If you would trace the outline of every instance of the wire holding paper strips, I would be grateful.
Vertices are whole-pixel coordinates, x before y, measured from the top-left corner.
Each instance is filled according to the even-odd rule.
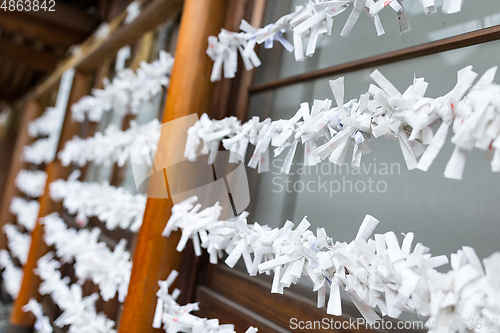
[[[51,198],[56,201],[61,201],[70,214],[76,214],[76,222],[81,226],[86,225],[89,217],[98,217],[99,220],[104,223],[107,229],[112,230],[118,227],[122,229],[129,229],[133,232],[137,232],[140,228],[142,221],[147,198],[143,195],[139,194],[134,195],[130,193],[122,187],[115,187],[105,182],[101,183],[91,182],[81,182],[77,180],[80,173],[76,171],[66,180],[59,179],[49,184]]]
[[[411,251],[414,234],[410,232],[405,235],[401,246],[395,233],[389,232],[371,237],[379,221],[370,215],[365,217],[354,240],[349,243],[336,241],[326,235],[325,228],[318,228],[315,234],[309,230],[310,224],[305,217],[294,229],[295,224],[288,220],[282,228],[272,228],[258,224],[247,225],[247,212],[226,221],[219,221],[221,207],[217,204],[202,210],[195,196],[173,207],[171,216],[163,234],[168,237],[173,230],[181,229],[182,235],[177,250],[182,251],[188,239],[192,240],[197,255],[201,255],[201,248],[207,249],[211,263],[215,264],[225,251],[228,255],[224,263],[233,268],[242,256],[249,275],[254,276],[258,273],[274,273],[271,292],[282,294],[284,289],[296,283],[303,274],[314,284],[313,290],[318,292],[317,307],[327,306],[327,314],[342,316],[340,288],[344,289],[365,319],[371,323],[381,319],[373,309],[377,306],[382,314],[397,319],[404,310],[427,318],[430,333],[467,331],[459,326],[450,328],[449,322],[460,322],[460,318],[476,318],[494,324],[489,331],[500,331],[497,320],[500,316],[500,252],[496,252],[481,262],[472,248],[465,246],[451,257],[451,270],[446,273],[441,273],[434,269],[449,262],[446,256],[432,257],[428,248],[418,242]],[[473,327],[467,332],[482,332],[481,328]],[[327,289],[330,295],[327,302]]]
[[[5,282],[5,288],[9,295],[14,299],[16,299],[20,289],[21,284],[23,277],[23,272],[22,268],[16,267],[12,261],[9,251],[2,249],[0,252],[0,267],[4,269],[2,276]]]
[[[151,142],[152,147],[156,147],[158,141],[161,133],[161,129],[160,122],[156,119],[139,126],[136,121],[131,121],[129,129],[123,131],[113,124],[107,127],[102,133],[98,132],[92,137],[84,139],[76,136],[72,139],[67,141],[63,149],[58,153],[58,157],[64,166],[70,165],[72,163],[82,166],[91,161],[95,166],[100,164],[109,165],[116,162],[119,167],[124,165],[130,153],[130,147],[133,141],[143,133],[148,132],[148,139],[156,142]],[[145,147],[139,151],[144,155],[150,153],[148,147]],[[151,151],[153,157],[156,151]],[[155,134],[153,135],[151,130],[155,130]]]
[[[274,41],[280,42],[285,49],[290,52],[294,51],[296,61],[304,61],[304,56],[311,57],[315,54],[317,42],[332,34],[334,18],[352,6],[352,10],[340,34],[343,38],[348,36],[363,11],[373,20],[376,32],[378,36],[386,34],[378,14],[387,7],[392,8],[397,15],[400,34],[411,30],[410,24],[403,5],[403,0],[316,0],[297,7],[294,12],[283,16],[274,23],[269,24],[263,28],[258,29],[253,27],[243,19],[239,28],[243,31],[238,33],[222,29],[218,36],[210,36],[208,40],[209,45],[206,53],[214,62],[211,77],[212,81],[219,81],[223,70],[225,78],[234,78],[237,70],[238,50],[247,71],[262,64],[254,50],[256,45],[264,43],[265,48],[272,48]],[[441,10],[446,14],[461,12],[462,0],[445,0]],[[426,15],[431,15],[437,12],[434,0],[419,0]],[[291,32],[293,36],[293,45],[282,36],[287,32]]]
[[[198,303],[190,303],[183,306],[179,305],[176,301],[180,294],[180,290],[176,288],[170,295],[168,290],[178,275],[178,271],[172,270],[165,281],[158,281],[160,288],[157,294],[158,298],[153,324],[153,328],[160,328],[162,323],[166,332],[221,333],[234,333],[234,325],[228,324],[220,325],[218,319],[208,319],[195,316],[190,312],[199,310]],[[253,327],[249,327],[245,333],[257,333],[257,329]]]
[[[52,258],[53,254],[50,252],[38,260],[35,272],[39,276],[42,281],[39,287],[39,291],[41,295],[49,295],[63,313],[54,321],[54,325],[60,328],[65,326],[69,326],[69,333],[93,332],[98,333],[116,333],[115,327],[115,322],[107,318],[105,314],[96,312],[95,303],[98,298],[98,294],[94,294],[84,297],[82,291],[82,286],[76,283],[70,284],[67,278],[63,278],[59,269],[61,264]]]
[[[43,171],[37,171],[39,170],[31,171],[22,169],[19,172],[15,180],[15,183],[19,190],[33,198],[37,198],[43,195],[43,190],[44,192],[47,176],[47,174]]]
[[[94,228],[91,230],[83,229],[77,230],[72,228],[68,228],[65,222],[60,218],[58,214],[54,213],[41,219],[45,231],[44,238],[47,245],[55,247],[57,255],[63,263],[70,263],[74,261],[74,268],[76,277],[82,282],[86,280],[90,280],[99,287],[100,293],[104,301],[108,301],[113,299],[117,293],[120,302],[124,301],[127,294],[132,265],[130,253],[126,249],[126,240],[121,239],[112,252],[104,242],[99,242],[98,238],[101,233],[100,228]]]
[[[205,115],[189,130],[184,156],[191,160],[196,159],[198,149],[202,147],[202,152],[216,155],[221,141],[225,149],[237,153],[244,158],[249,143],[256,146],[248,165],[260,172],[269,171],[269,150],[274,147],[274,157],[279,155],[289,147],[281,172],[289,173],[298,143],[304,144],[304,166],[315,165],[326,159],[335,164],[342,165],[351,146],[353,150],[351,166],[359,167],[363,155],[371,152],[368,142],[373,138],[385,137],[398,140],[408,169],[428,170],[446,141],[449,128],[453,129],[454,135],[451,139],[455,149],[444,171],[445,178],[462,179],[467,153],[475,147],[485,151],[491,159],[492,172],[500,172],[500,86],[493,82],[497,67],[491,68],[473,85],[477,75],[470,66],[458,71],[458,83],[450,92],[443,96],[435,99],[424,97],[428,84],[423,78],[415,79],[413,84],[404,93],[400,93],[377,69],[370,76],[379,86],[370,85],[369,90],[357,99],[344,103],[344,77],[329,81],[337,106],[332,109],[332,99],[315,100],[311,109],[308,103],[302,103],[296,114],[290,120],[277,120],[253,118],[243,124],[234,116],[221,120],[211,120]],[[439,128],[434,135],[432,127],[439,123]]]
[[[111,83],[108,78],[104,81],[105,89],[93,89],[90,95],[82,97],[79,101],[73,104],[71,108],[72,116],[75,121],[84,122],[86,115],[91,122],[98,122],[101,118],[103,113],[112,110],[124,114],[130,113],[135,114],[137,113],[141,104],[150,100],[160,92],[163,86],[169,85],[169,77],[173,67],[174,59],[170,54],[164,51],[160,51],[159,55],[159,59],[150,63],[142,62],[136,72],[129,68],[119,71]]]
[[[18,259],[23,266],[26,263],[31,243],[31,235],[22,233],[17,227],[11,224],[7,224],[3,226],[3,230],[7,237],[8,241],[8,247],[10,250],[12,256]]]
[[[43,309],[41,304],[34,299],[30,299],[30,301],[22,308],[24,312],[31,312],[35,316],[36,320],[34,327],[37,333],[52,333],[53,329],[50,323],[50,319],[43,314]]]
[[[28,201],[22,198],[14,197],[12,199],[10,207],[9,207],[12,214],[17,215],[17,222],[29,231],[33,230],[36,224],[38,216],[39,210],[39,201],[35,200]]]

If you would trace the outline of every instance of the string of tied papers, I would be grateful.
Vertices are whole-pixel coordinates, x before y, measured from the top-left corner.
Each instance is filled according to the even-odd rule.
[[[112,110],[123,115],[128,114],[137,114],[141,105],[145,102],[149,101],[161,92],[162,88],[168,86],[169,82],[169,77],[173,67],[174,59],[170,54],[164,51],[160,51],[158,60],[151,62],[153,63],[142,62],[136,72],[129,68],[124,69],[118,72],[111,83],[107,77],[104,81],[104,89],[93,89],[91,94],[82,98],[70,107],[74,121],[84,122],[86,115],[91,122],[98,122],[102,117],[103,113]]]
[[[63,312],[53,323],[58,327],[69,326],[69,332],[86,332],[115,333],[115,322],[101,313],[97,313],[95,303],[100,296],[96,293],[84,298],[82,290],[82,285],[86,280],[90,280],[99,287],[100,295],[104,301],[108,301],[117,295],[120,302],[124,301],[128,288],[132,264],[129,252],[125,250],[126,242],[121,239],[112,252],[104,242],[99,242],[100,228],[95,228],[91,230],[67,228],[66,223],[55,212],[41,219],[44,228],[44,239],[47,245],[55,247],[59,261],[54,258],[54,253],[50,252],[38,261],[36,271],[42,281],[39,288],[40,295],[49,295]],[[42,333],[52,333],[53,329],[47,317],[43,315],[42,307],[33,298],[22,310],[32,312],[36,318],[35,328]],[[63,264],[74,262],[75,275],[78,279],[77,283],[69,284],[68,278],[62,278],[61,273],[58,269]]]
[[[298,282],[303,274],[314,284],[313,290],[318,292],[317,304],[318,308],[326,306],[328,315],[342,316],[340,288],[344,289],[367,322],[373,323],[381,318],[372,308],[378,307],[382,315],[397,319],[404,310],[428,318],[429,332],[455,332],[460,330],[460,325],[451,328],[449,323],[461,322],[461,318],[480,318],[482,323],[488,323],[490,331],[499,331],[498,319],[500,314],[500,252],[496,252],[481,262],[472,248],[465,246],[456,253],[451,254],[451,270],[443,274],[434,269],[449,262],[446,256],[432,257],[428,248],[418,242],[411,251],[414,236],[412,232],[405,234],[401,246],[395,233],[375,234],[374,238],[370,238],[379,221],[370,215],[365,217],[354,240],[349,243],[336,241],[326,235],[325,228],[317,228],[316,235],[309,230],[310,224],[306,217],[294,228],[295,224],[288,220],[282,228],[273,228],[257,223],[247,224],[247,212],[226,221],[218,220],[222,209],[218,203],[202,210],[195,196],[173,206],[171,216],[163,233],[168,238],[173,230],[181,229],[182,235],[177,247],[178,252],[185,248],[187,240],[191,239],[197,255],[201,255],[201,248],[205,248],[213,265],[227,252],[226,264],[233,268],[242,257],[249,275],[254,276],[258,273],[274,274],[271,292],[282,294],[284,289]],[[485,326],[476,326],[468,331],[483,332]],[[166,287],[161,287],[160,296],[168,289],[169,282]]]
[[[171,333],[183,332],[210,333],[234,333],[234,325],[230,324],[221,325],[218,319],[212,319],[200,318],[190,313],[199,310],[199,303],[190,303],[183,306],[179,305],[176,301],[181,292],[176,287],[170,295],[169,290],[170,287],[179,274],[173,269],[165,281],[159,281],[160,290],[157,293],[158,299],[153,324],[153,328],[161,328],[162,323],[166,332]],[[259,330],[253,327],[249,327],[245,333],[255,333]]]
[[[15,299],[19,292],[23,274],[22,267],[19,267],[13,262],[16,258],[23,267],[26,262],[31,242],[31,232],[35,226],[38,217],[39,207],[39,202],[36,200],[28,200],[18,197],[13,197],[9,208],[11,213],[16,216],[17,225],[7,224],[3,227],[3,232],[6,234],[8,247],[9,251],[5,250],[0,250],[0,267],[4,269],[3,276],[7,293]],[[20,170],[15,180],[15,184],[20,191],[33,198],[37,198],[43,194],[46,180],[46,173],[42,171],[36,171]]]
[[[108,333],[117,333],[114,329],[115,322],[111,320],[101,313],[97,313],[95,306],[98,297],[97,293],[87,296],[83,296],[82,286],[77,283],[71,284],[69,278],[63,278],[59,269],[61,265],[57,260],[53,259],[53,253],[50,252],[39,260],[38,259],[36,271],[42,281],[39,287],[39,293],[42,295],[49,295],[63,313],[54,321],[54,325],[61,328],[65,326],[69,326],[68,332],[74,333],[85,332]],[[46,323],[39,312],[35,326],[44,327],[46,333],[52,332],[52,327]],[[31,307],[29,306],[24,310],[29,311]]]
[[[77,180],[80,173],[77,169],[67,180],[59,179],[49,184],[50,192],[50,197],[57,202],[62,201],[63,206],[71,214],[76,214],[75,220],[77,224],[83,227],[87,225],[89,217],[96,217],[105,225],[107,229],[112,230],[118,227],[122,229],[129,229],[133,232],[137,232],[141,226],[147,198],[143,195],[139,194],[132,194],[122,187],[115,187],[105,182],[101,183],[93,182],[81,182]]]
[[[39,289],[40,294],[50,296],[63,312],[53,323],[58,327],[69,326],[69,332],[79,333],[84,332],[115,333],[115,322],[107,318],[105,314],[96,312],[95,303],[99,296],[95,293],[87,297],[83,297],[81,284],[86,280],[90,280],[99,287],[101,296],[104,301],[110,300],[118,293],[119,302],[123,302],[127,293],[132,265],[129,252],[125,250],[125,240],[120,241],[113,251],[109,250],[106,244],[97,240],[101,230],[95,228],[91,231],[84,229],[79,230],[68,228],[66,224],[55,212],[43,218],[41,222],[45,228],[44,238],[47,245],[55,247],[59,261],[54,259],[54,254],[50,252],[38,261],[36,271],[42,280]],[[207,332],[234,333],[234,325],[220,325],[217,319],[207,319],[194,316],[190,312],[198,310],[198,303],[181,306],[174,301],[181,293],[177,289],[170,295],[167,290],[177,275],[174,271],[166,281],[160,283],[160,290],[158,294],[161,300],[161,312],[157,309],[154,322],[163,322],[168,332]],[[27,312],[32,312],[36,318],[35,328],[41,333],[52,333],[53,329],[48,318],[44,315],[40,304],[33,299],[23,309]],[[74,261],[75,276],[79,279],[76,283],[70,285],[68,279],[62,277],[59,269],[62,263],[70,263]],[[256,333],[257,329],[250,327],[245,333]],[[0,253],[0,261],[4,254]]]
[[[261,62],[254,50],[256,45],[264,43],[265,48],[272,48],[274,41],[278,41],[288,52],[294,52],[296,61],[304,61],[304,56],[311,57],[315,54],[317,42],[332,34],[334,18],[352,6],[352,10],[340,34],[340,35],[347,38],[363,11],[373,21],[378,36],[385,34],[379,15],[382,10],[389,7],[396,13],[400,34],[411,31],[411,27],[403,5],[403,0],[335,0],[331,1],[325,0],[310,0],[306,4],[296,7],[294,12],[283,16],[275,22],[258,29],[253,27],[246,21],[242,20],[239,33],[229,31],[222,29],[218,36],[209,36],[207,54],[214,62],[211,75],[211,81],[220,81],[223,70],[225,78],[234,78],[237,70],[238,50],[247,71],[259,66]],[[446,14],[461,12],[462,0],[445,0],[441,11]],[[437,12],[434,0],[419,0],[426,15],[431,15]],[[282,36],[287,32],[293,33],[293,45]]]
[[[18,174],[15,180],[15,184],[21,192],[22,192],[33,198],[37,198],[43,195],[47,177],[47,175],[44,171],[38,170],[33,170],[35,171],[21,169]]]
[[[462,179],[467,153],[474,148],[485,150],[485,157],[491,160],[491,171],[500,173],[500,86],[493,82],[498,67],[491,68],[474,84],[477,75],[470,66],[458,71],[458,83],[448,94],[437,98],[424,97],[428,84],[420,77],[402,93],[395,87],[376,69],[370,76],[379,86],[371,84],[367,93],[362,94],[360,98],[344,103],[344,77],[331,80],[330,84],[337,106],[332,108],[332,99],[315,100],[311,108],[308,103],[302,103],[292,119],[272,121],[268,118],[262,121],[257,116],[242,124],[235,116],[219,120],[211,120],[204,114],[197,123],[189,129],[184,156],[190,160],[195,160],[200,149],[203,154],[209,153],[209,163],[213,163],[221,142],[225,149],[235,153],[231,162],[244,161],[249,143],[256,146],[247,166],[262,172],[269,171],[269,152],[274,146],[274,156],[280,155],[285,149],[289,149],[280,171],[289,173],[298,144],[304,145],[304,166],[313,166],[326,159],[335,164],[342,165],[351,146],[353,147],[351,166],[360,167],[362,156],[371,152],[368,142],[373,138],[385,137],[398,140],[408,169],[418,169],[427,171],[445,143],[450,127],[454,133],[451,142],[456,146],[444,172],[445,178]],[[432,129],[436,125],[440,126],[435,134]]]
[[[136,156],[142,156],[141,160],[150,165],[151,161],[150,156],[154,157],[161,132],[160,122],[156,119],[145,124],[139,126],[136,121],[131,121],[129,129],[123,131],[113,124],[109,125],[103,132],[98,132],[92,137],[84,139],[76,136],[72,139],[67,141],[63,149],[58,153],[58,157],[64,166],[70,165],[71,163],[82,166],[91,161],[95,165],[111,165],[116,162],[120,168],[124,165],[133,149],[138,149]],[[151,155],[150,154],[149,146],[142,145],[138,146],[132,146],[132,142],[142,134],[148,132],[148,142],[151,143]],[[142,143],[145,140],[137,142]]]

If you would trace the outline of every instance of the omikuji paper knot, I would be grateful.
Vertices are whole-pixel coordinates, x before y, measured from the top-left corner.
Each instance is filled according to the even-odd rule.
[[[43,310],[42,305],[32,298],[26,305],[22,307],[24,312],[32,312],[36,319],[34,326],[35,330],[39,333],[52,333],[53,331],[49,318],[43,314]]]
[[[318,307],[327,306],[327,313],[338,316],[342,314],[340,295],[340,288],[344,289],[365,319],[370,322],[380,319],[373,308],[378,307],[383,315],[398,318],[403,311],[411,312],[429,319],[430,332],[449,333],[449,327],[444,324],[465,318],[480,318],[491,323],[500,316],[500,283],[497,278],[500,271],[500,252],[495,253],[483,261],[483,266],[472,248],[464,247],[451,257],[451,271],[442,274],[434,269],[449,262],[446,256],[431,257],[428,249],[418,242],[411,252],[414,233],[407,233],[401,244],[394,232],[372,235],[379,221],[368,215],[364,219],[355,239],[349,243],[335,241],[327,236],[323,228],[318,228],[316,234],[309,230],[310,224],[305,217],[294,229],[294,223],[287,221],[283,227],[273,229],[258,224],[248,225],[246,221],[247,213],[226,221],[218,221],[218,214],[211,215],[206,213],[218,205],[200,211],[201,206],[196,204],[197,198],[191,198],[173,207],[173,214],[167,226],[188,230],[191,236],[200,237],[202,247],[209,251],[212,264],[212,249],[216,248],[215,259],[222,256],[222,251],[228,253],[227,264],[232,268],[242,256],[249,274],[274,272],[271,293],[283,293],[283,289],[297,283],[303,274],[313,283],[313,290],[318,292]],[[198,225],[195,235],[190,228],[192,224]],[[329,299],[326,303],[327,289],[331,290]],[[460,328],[454,327],[451,332],[458,332]],[[475,333],[481,329],[474,328]],[[210,215],[209,221],[204,220]],[[498,324],[494,329],[499,330]]]
[[[11,202],[10,209],[11,213],[17,216],[17,222],[29,231],[33,230],[36,224],[39,212],[39,201],[35,200],[28,201],[22,198],[14,197]]]
[[[57,256],[60,257],[62,262],[69,263],[74,262],[75,275],[81,281],[90,280],[99,287],[102,298],[106,301],[114,298],[117,293],[120,302],[124,301],[127,294],[132,265],[130,253],[126,249],[126,240],[120,240],[112,252],[104,242],[99,242],[98,238],[101,232],[99,228],[95,228],[90,231],[86,229],[79,230],[68,228],[64,222],[58,215],[54,213],[43,218],[41,222],[44,226],[45,231],[44,238],[47,245],[55,247]]]
[[[35,138],[39,136],[48,136],[52,134],[58,130],[58,123],[61,117],[65,113],[60,110],[54,107],[48,107],[42,115],[33,121],[29,123],[28,128],[28,133],[30,137]]]
[[[159,58],[150,64],[142,62],[136,72],[130,69],[124,69],[118,72],[111,83],[108,79],[104,80],[104,89],[92,89],[91,95],[82,97],[80,100],[72,105],[71,110],[73,119],[79,122],[83,122],[87,116],[90,121],[97,122],[101,119],[103,112],[107,112],[112,109],[116,112],[124,114],[130,113],[136,114],[143,103],[149,101],[154,97],[158,95],[162,88],[168,86],[170,73],[171,73],[174,61],[173,57],[168,52],[160,51]]]
[[[64,206],[70,214],[76,214],[76,222],[81,225],[85,225],[90,217],[98,217],[101,222],[103,222],[108,229],[112,230],[118,227],[122,229],[129,229],[134,232],[138,232],[141,225],[147,198],[140,194],[133,195],[121,187],[112,186],[107,183],[83,182],[69,178],[67,181],[60,179],[49,184],[51,198],[56,201],[62,201]]]
[[[153,328],[160,328],[162,324],[165,331],[169,333],[185,332],[208,333],[234,333],[234,325],[220,325],[218,319],[208,319],[195,316],[190,312],[199,310],[199,303],[190,303],[182,306],[177,303],[176,300],[180,293],[179,289],[174,289],[171,295],[168,290],[178,275],[177,271],[173,270],[165,281],[158,281],[160,288],[157,293],[158,298],[157,305],[153,321]],[[251,326],[245,333],[255,333],[259,330]]]
[[[31,242],[31,238],[30,234],[20,232],[16,226],[9,224],[5,224],[3,230],[7,237],[8,243],[8,247],[13,257],[18,258],[21,264],[24,265],[27,259],[30,247]]]
[[[98,298],[98,294],[93,294],[84,298],[82,291],[82,287],[78,284],[69,284],[69,279],[61,277],[61,273],[58,269],[60,266],[59,262],[53,259],[53,253],[49,253],[38,260],[35,272],[42,281],[39,287],[39,291],[41,295],[49,295],[63,313],[53,322],[57,327],[61,328],[65,326],[69,326],[68,332],[75,333],[93,333],[116,333],[115,327],[115,322],[106,317],[106,315],[96,312],[95,303]]]
[[[12,298],[16,299],[18,295],[23,277],[23,272],[22,268],[19,268],[14,265],[8,251],[2,249],[0,252],[0,268],[4,269],[2,276],[4,280],[5,289]]]
[[[64,166],[74,163],[77,165],[82,166],[91,161],[95,165],[111,165],[117,162],[119,167],[124,165],[130,153],[130,146],[135,139],[144,133],[148,131],[148,139],[150,146],[146,146],[139,148],[139,152],[144,154],[144,161],[150,160],[156,151],[149,151],[156,148],[161,132],[160,122],[156,119],[152,121],[140,126],[134,121],[131,121],[129,129],[123,131],[113,124],[109,126],[102,132],[98,132],[92,137],[84,139],[75,136],[74,138],[66,142],[64,148],[58,153],[58,157]],[[156,130],[154,133],[149,130]]]
[[[294,116],[287,120],[277,120],[253,118],[243,124],[234,117],[211,121],[205,114],[189,129],[185,150],[185,157],[191,160],[196,159],[196,153],[201,147],[202,153],[209,153],[209,163],[213,163],[221,141],[225,149],[238,153],[244,160],[249,142],[256,146],[248,164],[260,172],[269,171],[269,152],[273,149],[276,157],[288,149],[281,171],[288,174],[299,142],[304,146],[304,164],[310,166],[327,159],[338,166],[344,164],[349,148],[353,148],[351,166],[360,167],[362,156],[371,152],[369,140],[383,136],[399,141],[402,153],[409,170],[417,168],[424,171],[428,170],[444,144],[450,127],[454,133],[451,141],[456,147],[444,171],[445,178],[462,179],[467,151],[477,148],[485,151],[492,158],[491,167],[493,172],[500,172],[500,86],[493,82],[497,67],[491,68],[474,84],[477,75],[469,66],[459,72],[457,85],[447,94],[435,99],[424,97],[428,84],[422,78],[415,78],[413,83],[402,93],[376,69],[370,76],[378,85],[370,85],[367,93],[361,94],[359,99],[353,99],[344,104],[344,84],[343,77],[329,82],[337,106],[332,108],[333,100],[315,100],[311,108],[308,103],[302,103]],[[440,128],[434,133],[432,129],[437,124]]]
[[[58,143],[58,139],[55,135],[51,135],[50,137],[38,139],[30,145],[23,147],[22,159],[26,162],[31,163],[37,165],[44,163],[48,163],[54,160]]]
[[[32,171],[23,169],[19,171],[19,172],[15,180],[15,183],[19,190],[33,198],[40,197],[43,193],[46,183],[47,175],[44,171],[36,170]]]

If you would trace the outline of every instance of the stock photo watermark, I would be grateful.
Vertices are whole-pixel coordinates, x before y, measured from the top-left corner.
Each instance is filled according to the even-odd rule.
[[[429,321],[426,323],[420,320],[409,321],[397,320],[387,320],[381,319],[374,322],[369,322],[363,318],[352,318],[340,319],[331,317],[318,320],[302,320],[292,317],[289,322],[289,328],[292,330],[343,330],[356,330],[360,329],[377,330],[414,330],[437,329],[440,327],[444,327],[450,330],[465,330],[482,329],[487,333],[494,332],[498,329],[499,321],[497,318],[488,319],[484,318],[454,318],[445,320],[441,322],[435,321]]]
[[[393,321],[381,319],[374,322],[369,322],[362,318],[352,318],[340,319],[331,317],[326,319],[326,317],[319,320],[300,320],[296,318],[290,318],[289,327],[292,330],[356,330],[360,329],[379,330],[405,329],[412,330],[424,330],[425,323],[422,321],[417,320],[413,321]]]
[[[284,160],[274,159],[272,163],[273,167],[272,176],[272,193],[279,193],[285,192],[290,193],[323,193],[332,196],[341,193],[375,193],[382,194],[386,192],[389,186],[384,177],[389,176],[399,176],[401,173],[401,163],[377,163],[376,157],[373,162],[367,163],[361,163],[360,167],[352,167],[348,164],[336,165],[327,161],[315,166],[306,166],[302,163],[298,163],[291,173],[287,175],[275,170],[279,170]]]

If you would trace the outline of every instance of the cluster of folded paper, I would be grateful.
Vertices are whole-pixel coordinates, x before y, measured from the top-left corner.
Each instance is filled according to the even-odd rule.
[[[160,51],[159,55],[159,59],[151,63],[141,62],[140,67],[135,71],[129,68],[121,69],[110,83],[108,78],[104,81],[105,89],[93,89],[90,95],[85,96],[71,106],[72,117],[75,121],[82,122],[88,117],[89,121],[98,122],[102,119],[103,113],[112,110],[123,115],[128,114],[136,114],[142,104],[149,101],[161,92],[163,87],[168,86],[173,65],[174,59],[170,54],[164,51]]]
[[[205,248],[209,254],[211,263],[215,263],[227,253],[226,264],[232,268],[242,257],[249,275],[254,276],[258,273],[274,274],[271,293],[279,293],[296,283],[304,275],[312,282],[314,291],[318,292],[317,307],[327,306],[327,314],[341,316],[342,312],[340,289],[344,290],[367,321],[371,323],[380,319],[374,308],[378,307],[382,315],[397,319],[404,310],[426,318],[430,332],[450,332],[450,322],[460,322],[461,318],[476,318],[494,325],[490,329],[499,330],[498,323],[495,319],[500,315],[500,282],[497,277],[500,272],[500,252],[495,253],[481,262],[472,248],[465,246],[456,253],[451,254],[451,270],[445,273],[438,272],[435,268],[448,263],[447,256],[432,257],[427,247],[418,242],[412,249],[413,232],[405,234],[401,245],[395,232],[372,235],[379,221],[370,215],[365,217],[354,240],[347,242],[335,241],[326,234],[324,228],[318,228],[315,235],[309,228],[310,224],[305,217],[295,228],[294,222],[288,221],[280,228],[272,228],[258,223],[248,224],[246,211],[235,218],[223,221],[218,219],[222,208],[217,204],[202,210],[194,196],[173,207],[171,217],[163,234],[168,237],[172,231],[180,229],[183,233],[176,250],[182,251],[188,239],[192,240],[197,255],[201,255],[201,248]],[[471,328],[471,331],[482,331],[480,326]]]
[[[255,67],[259,67],[261,63],[254,49],[257,44],[264,44],[265,48],[272,48],[274,41],[279,41],[288,52],[294,52],[296,61],[303,61],[305,56],[310,57],[314,55],[317,43],[326,37],[331,35],[335,17],[352,7],[352,10],[340,34],[342,37],[347,37],[363,11],[374,23],[376,32],[378,36],[385,34],[379,15],[382,10],[388,7],[392,8],[397,16],[400,34],[410,31],[411,27],[402,0],[325,0],[321,1],[308,1],[304,5],[296,7],[294,12],[283,16],[273,23],[257,29],[243,19],[239,28],[243,31],[238,33],[222,29],[218,36],[209,36],[207,54],[214,62],[211,77],[212,81],[220,80],[223,72],[226,79],[235,77],[239,52],[246,70],[250,70]],[[445,0],[442,6],[443,13],[450,14],[461,12],[462,0]],[[434,0],[419,0],[426,15],[431,15],[437,12]],[[283,37],[283,33],[291,32],[293,39],[293,45]]]
[[[142,223],[143,216],[146,203],[146,196],[139,194],[133,194],[129,192],[122,187],[117,187],[110,185],[106,182],[81,182],[77,180],[80,172],[75,172],[66,180],[59,179],[49,184],[50,190],[50,197],[57,202],[62,201],[64,208],[71,214],[76,215],[75,219],[76,223],[83,227],[88,224],[88,219],[92,217],[97,217],[99,221],[105,224],[106,228],[111,230],[116,228],[129,229],[134,232],[138,231]]]
[[[143,159],[146,164],[149,160],[149,147],[155,148],[159,139],[160,133],[160,122],[155,119],[145,124],[139,126],[136,121],[131,121],[129,129],[123,131],[113,124],[109,125],[103,132],[97,132],[94,136],[86,138],[75,137],[65,143],[64,148],[58,153],[58,157],[65,166],[72,164],[82,166],[90,162],[96,165],[112,165],[116,163],[120,167],[124,165],[131,153],[131,145],[134,140],[145,132],[148,132],[148,139],[152,140],[151,145],[137,148],[138,152],[137,156],[143,155]],[[151,155],[156,152],[151,149]]]
[[[219,120],[210,120],[206,114],[188,131],[188,138],[185,149],[185,157],[194,161],[200,148],[202,153],[210,153],[209,163],[214,162],[221,141],[225,149],[235,153],[235,159],[245,159],[249,144],[256,145],[248,164],[251,168],[258,168],[259,173],[269,171],[270,159],[269,152],[274,146],[274,157],[288,149],[281,171],[288,174],[299,142],[304,146],[304,166],[313,166],[327,159],[332,163],[342,165],[351,146],[353,150],[351,166],[359,168],[363,155],[370,153],[369,141],[383,137],[398,140],[408,169],[418,169],[427,171],[445,143],[450,127],[454,133],[451,142],[455,145],[455,149],[444,171],[445,178],[461,179],[466,161],[466,153],[475,148],[483,150],[486,158],[490,159],[492,172],[500,172],[500,86],[493,82],[497,68],[491,68],[474,84],[477,75],[470,66],[458,71],[458,83],[448,94],[437,98],[424,97],[428,84],[420,77],[402,93],[395,87],[377,70],[370,75],[377,85],[371,84],[367,92],[360,95],[360,99],[353,99],[344,104],[344,78],[331,80],[330,84],[337,106],[332,108],[332,99],[315,100],[311,108],[307,102],[301,104],[293,118],[277,120],[253,118],[242,124],[235,116]],[[432,128],[437,126],[438,130],[434,133]]]
[[[190,313],[199,309],[199,303],[191,303],[181,306],[176,301],[181,292],[179,289],[175,288],[170,295],[169,289],[178,275],[178,271],[172,270],[166,280],[159,282],[160,289],[157,293],[158,299],[153,322],[153,327],[160,328],[162,324],[166,332],[185,332],[216,333],[234,333],[234,325],[230,324],[220,324],[218,319],[212,319],[200,318]],[[255,333],[259,330],[253,327],[249,327],[245,333]]]

